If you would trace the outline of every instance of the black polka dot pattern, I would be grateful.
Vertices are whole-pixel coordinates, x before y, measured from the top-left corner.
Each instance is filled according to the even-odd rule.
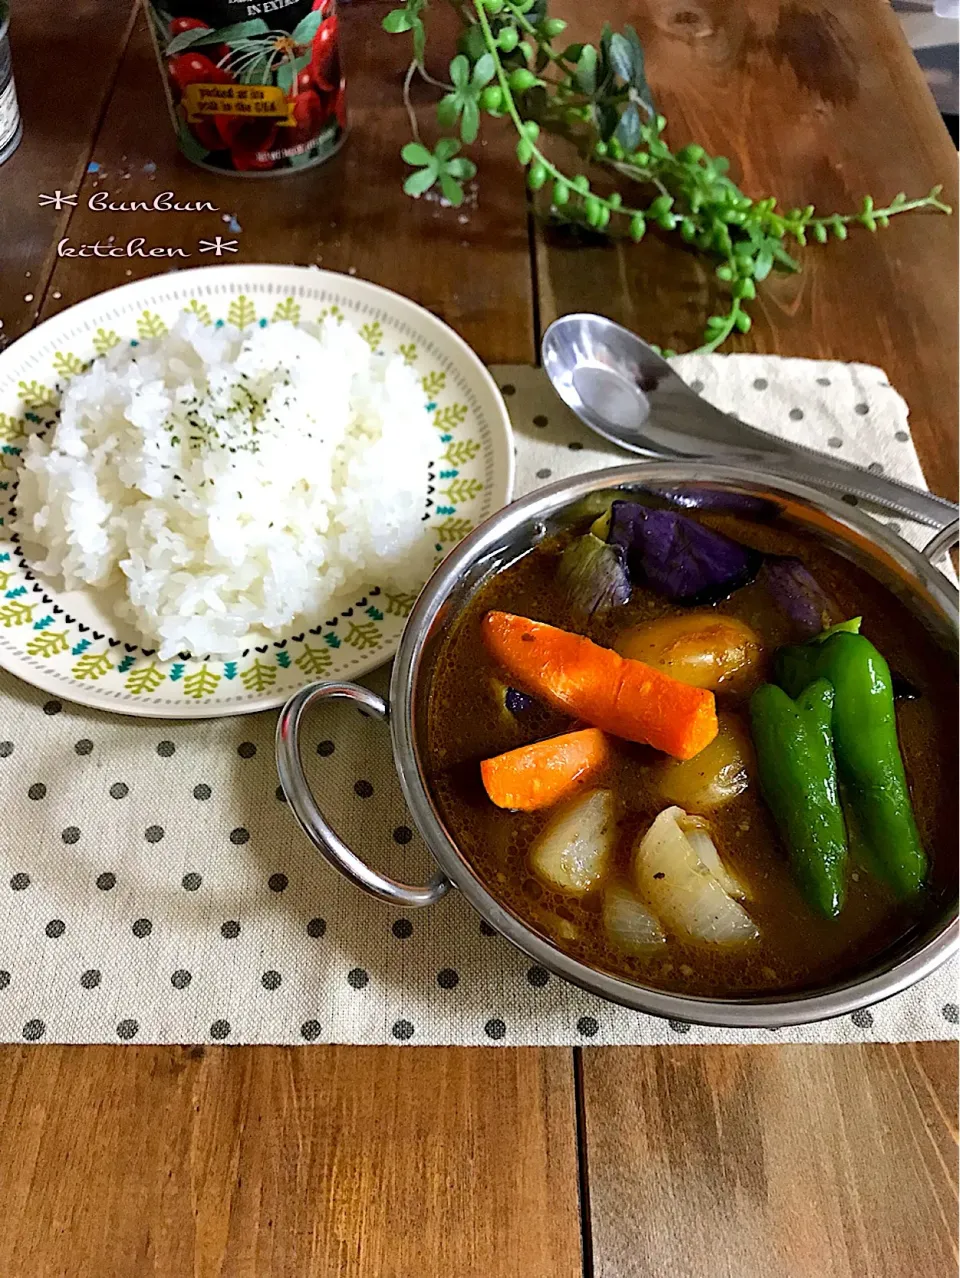
[[[689,1033],[691,1028],[690,1023],[680,1020],[670,1019],[668,1022],[669,1028],[676,1033],[684,1035]]]
[[[6,758],[13,754],[14,748],[14,743],[8,740],[0,741],[0,758]]]
[[[275,970],[266,970],[261,977],[261,983],[265,990],[273,991],[279,988],[282,982],[281,974]]]
[[[309,1042],[315,1041],[321,1035],[321,1025],[319,1021],[310,1019],[306,1021],[301,1025],[300,1032],[303,1039]]]
[[[413,926],[409,919],[401,918],[394,921],[392,928],[393,935],[399,939],[408,939],[413,933]]]
[[[544,415],[536,415],[533,419],[533,425],[539,429],[544,429],[548,426],[549,422],[548,418]]]
[[[196,872],[188,872],[183,877],[181,881],[181,885],[184,890],[191,892],[197,891],[200,887],[202,883],[202,876]]]
[[[867,1009],[859,1009],[851,1014],[850,1018],[852,1022],[857,1028],[866,1030],[872,1027],[874,1023],[874,1018],[872,1013]]]
[[[74,748],[76,754],[80,756],[85,756],[91,754],[94,748],[93,742],[88,739],[81,739],[76,742]]]
[[[492,1018],[484,1024],[484,1031],[488,1038],[492,1040],[497,1041],[504,1039],[507,1033],[505,1022],[499,1018]]]
[[[285,891],[288,886],[289,882],[287,875],[283,873],[273,873],[268,880],[268,886],[270,890],[275,893],[281,893]]]
[[[870,411],[869,403],[864,402],[860,402],[855,405],[854,411],[857,415],[864,416],[868,415]]]
[[[146,918],[139,918],[133,924],[131,929],[134,936],[140,939],[146,938],[152,933],[153,927],[152,922]]]
[[[315,938],[319,938],[323,937],[327,929],[327,925],[324,919],[318,917],[312,919],[307,923],[306,928],[308,936]]]
[[[229,920],[222,923],[220,930],[222,936],[226,939],[236,939],[240,934],[241,930],[241,926],[239,922],[234,920]]]
[[[577,1031],[582,1037],[592,1038],[598,1033],[599,1027],[598,1021],[592,1016],[586,1015],[580,1017],[577,1022]]]
[[[230,833],[229,838],[231,843],[239,846],[247,843],[250,837],[249,832],[245,827],[236,827]]]
[[[44,704],[43,709],[44,714],[51,716],[58,714],[62,711],[62,704],[56,700],[49,700]]]
[[[350,970],[347,975],[347,981],[351,988],[358,990],[365,988],[369,982],[369,974],[365,969],[357,967]]]
[[[895,431],[895,439],[899,442],[908,442],[910,438],[909,433],[903,430]]]
[[[439,987],[446,990],[454,989],[459,983],[459,975],[456,970],[449,968],[444,968],[438,972],[436,980]]]
[[[160,842],[163,838],[165,832],[163,827],[158,825],[151,825],[144,831],[144,837],[147,842],[153,844]]]
[[[287,799],[282,787],[278,785],[275,791],[275,796],[278,801],[282,803],[286,803]]]
[[[501,393],[505,396],[510,396],[515,394],[516,389],[513,384],[508,383],[500,386]]]
[[[392,1027],[391,1032],[393,1038],[400,1041],[407,1041],[413,1037],[415,1031],[412,1023],[405,1019],[401,1019],[396,1021]]]
[[[327,739],[319,742],[316,748],[316,753],[322,757],[328,757],[334,753],[335,747],[333,741]]]
[[[758,378],[753,381],[753,388],[760,391],[767,389],[769,384],[766,378]]]
[[[103,872],[96,878],[96,885],[99,890],[104,891],[110,891],[116,884],[116,877],[114,873],[110,872]]]
[[[950,1023],[957,1024],[960,1020],[960,1010],[957,1003],[949,1002],[942,1006],[942,1014],[944,1019]]]
[[[171,983],[175,989],[182,990],[188,987],[192,980],[192,976],[190,972],[184,969],[177,969],[171,976]]]
[[[41,1019],[30,1019],[24,1025],[22,1031],[22,1037],[27,1041],[37,1041],[45,1035],[46,1025]],[[59,703],[55,703],[59,707]]]
[[[210,1025],[210,1036],[215,1040],[223,1040],[227,1038],[231,1031],[231,1027],[230,1022],[225,1019],[217,1019]]]
[[[176,748],[174,743],[168,740],[164,740],[159,742],[156,748],[156,752],[160,757],[165,758],[172,757],[175,753]]]
[[[497,934],[495,929],[488,924],[485,920],[481,920],[479,927],[481,935],[488,937],[495,937]]]
[[[690,388],[694,393],[699,394],[704,390],[704,382],[699,379],[695,379],[690,382]]]
[[[116,800],[120,800],[126,797],[129,793],[129,789],[128,785],[122,782],[115,782],[110,786],[109,793],[110,797]]]
[[[37,782],[30,785],[27,792],[28,798],[35,801],[42,800],[47,795],[47,788],[45,783]]]
[[[0,969],[0,990],[5,990],[9,985],[11,980],[11,976],[10,972],[4,969]]]
[[[117,1037],[124,1041],[128,1041],[134,1038],[140,1029],[137,1021],[133,1019],[124,1019],[119,1022],[116,1028]]]
[[[24,872],[17,872],[10,878],[10,886],[12,890],[17,892],[26,890],[30,885],[30,876]]]
[[[395,843],[402,846],[407,844],[412,840],[413,834],[412,830],[408,827],[404,825],[400,825],[395,828],[393,832],[393,839]]]
[[[69,845],[76,844],[80,838],[80,831],[78,827],[74,826],[69,826],[62,831],[61,836],[63,843]]]
[[[96,969],[88,969],[83,972],[80,977],[80,984],[83,989],[89,990],[97,988],[101,983],[102,975],[100,971]]]
[[[195,799],[203,801],[208,800],[212,794],[211,786],[201,783],[195,786],[193,790],[193,795]]]
[[[548,468],[541,468],[536,473],[538,479],[545,480],[550,478],[552,474],[552,470]]]
[[[367,799],[371,797],[374,792],[372,784],[368,781],[364,779],[360,779],[355,782],[353,789],[356,795],[362,799]]]
[[[527,980],[529,984],[535,988],[542,988],[547,985],[549,978],[549,973],[543,968],[539,966],[533,966],[527,970]]]
[[[793,407],[788,414],[791,421],[802,421],[804,417],[804,411],[798,407]]]
[[[63,920],[57,919],[53,919],[48,922],[45,928],[45,933],[48,938],[54,939],[58,939],[63,936],[66,930],[66,926]]]
[[[237,749],[238,755],[243,759],[249,759],[255,756],[257,752],[257,748],[255,744],[248,741],[240,744]]]

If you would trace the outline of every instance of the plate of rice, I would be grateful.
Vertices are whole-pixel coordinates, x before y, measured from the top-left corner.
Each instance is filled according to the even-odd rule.
[[[294,690],[316,679],[357,678],[391,658],[416,595],[439,562],[471,529],[509,501],[514,477],[510,422],[498,389],[478,357],[450,328],[411,301],[359,279],[301,267],[237,265],[180,272],[136,282],[80,303],[31,331],[0,356],[0,666],[55,696],[111,711],[153,717],[193,718],[259,711],[282,704]]]

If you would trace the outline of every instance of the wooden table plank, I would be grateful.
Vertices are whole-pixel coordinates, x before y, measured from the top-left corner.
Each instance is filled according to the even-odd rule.
[[[7,1278],[228,1278],[411,1278],[415,1275],[508,1275],[512,1278],[578,1278],[581,1273],[571,1055],[563,1051],[382,1048],[89,1048],[9,1047],[0,1052],[1,1195],[7,1224],[0,1232],[0,1272]]]
[[[776,194],[785,208],[813,202],[825,211],[854,211],[866,191],[885,201],[900,190],[923,195],[937,182],[945,183],[945,200],[957,207],[957,156],[886,0],[820,0],[800,7],[791,0],[690,0],[605,0],[603,13],[616,26],[633,21],[646,47],[649,76],[674,146],[693,140],[731,159],[731,175],[756,197]],[[802,250],[803,274],[769,279],[752,309],[753,329],[724,348],[868,362],[881,366],[910,405],[914,438],[931,487],[951,497],[956,493],[957,392],[957,219],[923,213],[894,219],[888,230],[873,235],[855,228],[847,241]],[[712,275],[683,247],[650,234],[640,246],[574,248],[556,236],[539,237],[540,309],[544,325],[560,313],[593,309],[609,315],[651,340],[683,351],[697,344],[716,289]],[[570,20],[570,38],[597,37],[597,19],[575,0],[555,0],[553,10]]]
[[[223,177],[200,169],[177,154],[146,22],[139,17],[93,150],[101,170],[83,179],[79,203],[65,233],[72,249],[114,237],[117,246],[141,236],[149,247],[182,248],[189,258],[60,258],[52,284],[61,297],[45,299],[43,319],[94,293],[165,270],[232,262],[290,262],[352,273],[408,295],[445,319],[489,362],[526,362],[533,358],[532,291],[524,186],[508,136],[484,149],[485,182],[479,200],[457,212],[429,199],[413,201],[400,188],[408,170],[399,155],[411,132],[400,89],[409,54],[409,40],[381,31],[382,5],[362,4],[343,9],[342,20],[351,135],[341,152],[321,168],[278,179]],[[97,192],[109,191],[112,204],[151,201],[163,190],[173,190],[178,203],[212,202],[219,212],[112,212],[91,210],[87,201]],[[219,234],[238,241],[238,253],[220,258],[199,251],[199,240]],[[452,13],[436,14],[437,43],[453,47]],[[426,114],[434,99],[419,91]]]
[[[17,151],[0,169],[0,349],[34,324],[55,258],[54,247],[69,217],[70,209],[37,208],[40,193],[76,192],[89,158],[92,139],[130,31],[136,0],[120,0],[111,6],[100,0],[76,0],[68,6],[14,5],[10,33],[15,81],[24,121],[24,136]]]
[[[956,1048],[952,1044],[742,1047],[584,1050],[584,1090],[595,1278],[746,1278],[947,1278],[956,1273]]]

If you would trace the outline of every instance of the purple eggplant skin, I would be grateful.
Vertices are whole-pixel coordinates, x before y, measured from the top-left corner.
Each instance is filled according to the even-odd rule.
[[[839,610],[800,559],[793,556],[767,555],[759,575],[759,579],[783,613],[795,624],[799,637],[812,638],[835,623]]]
[[[704,606],[720,602],[756,578],[765,558],[761,553],[703,525],[685,515],[669,510],[654,510],[634,502],[616,501],[612,507],[609,543],[623,548],[631,580],[652,589],[672,602],[685,606]]]
[[[512,687],[507,687],[505,695],[505,706],[510,713],[516,716],[523,715],[536,707],[536,700],[527,694]]]
[[[769,521],[780,515],[782,507],[772,499],[720,488],[711,488],[694,485],[651,488],[651,493],[675,509],[721,514],[731,514],[758,521]]]

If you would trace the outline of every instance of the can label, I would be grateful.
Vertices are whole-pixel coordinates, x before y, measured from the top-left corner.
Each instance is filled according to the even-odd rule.
[[[182,150],[190,159],[227,172],[254,173],[283,172],[316,164],[336,150],[345,130],[345,83],[341,71],[336,0],[195,0],[161,5],[148,0],[157,48],[165,75],[174,123]]]

